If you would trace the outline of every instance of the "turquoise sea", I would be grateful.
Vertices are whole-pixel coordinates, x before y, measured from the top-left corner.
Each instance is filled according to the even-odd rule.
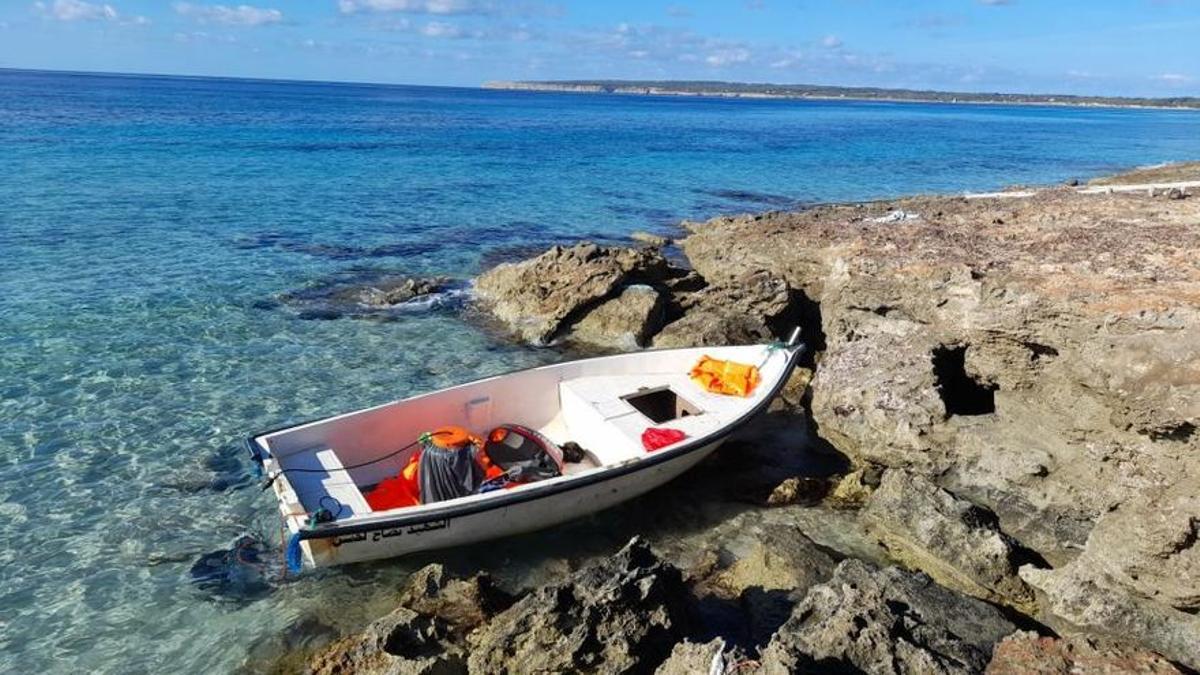
[[[502,370],[563,358],[561,353],[503,345],[444,306],[385,317],[312,320],[276,300],[285,292],[386,273],[441,274],[467,279],[489,261],[529,247],[582,238],[621,242],[634,230],[668,231],[683,218],[930,191],[990,190],[1016,183],[1045,183],[1167,161],[1200,158],[1200,112],[746,100],[525,93],[461,89],[0,71],[0,672],[231,671],[289,647],[319,641],[386,609],[390,594],[419,560],[366,565],[280,581],[272,548],[243,577],[195,579],[194,563],[249,534],[279,547],[272,498],[260,491],[239,443],[249,431],[372,404]],[[578,546],[603,550],[618,513],[598,516],[597,524],[439,556],[462,570],[480,566],[513,579]]]

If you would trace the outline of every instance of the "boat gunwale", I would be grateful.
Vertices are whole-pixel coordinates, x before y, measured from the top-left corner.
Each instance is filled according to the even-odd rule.
[[[449,504],[443,509],[385,517],[366,522],[320,525],[313,529],[303,529],[298,532],[300,540],[327,539],[395,527],[403,527],[473,515],[584,488],[661,464],[727,438],[769,406],[786,384],[807,346],[803,343],[783,347],[791,352],[776,383],[760,402],[731,422],[710,434],[691,439],[674,447],[669,447],[633,461],[584,473],[559,482],[533,483],[521,489],[474,502]],[[533,368],[521,368],[436,391],[405,398],[360,410],[298,423],[248,436],[245,441],[252,456],[261,467],[264,460],[256,442],[263,437],[347,415],[395,404],[460,386],[464,386],[530,370],[553,367],[574,362],[606,358],[612,355],[575,359]],[[664,348],[636,352],[673,351],[680,348]]]

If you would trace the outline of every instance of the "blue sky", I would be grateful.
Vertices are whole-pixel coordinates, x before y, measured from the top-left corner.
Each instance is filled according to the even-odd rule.
[[[34,68],[457,85],[473,86],[489,79],[703,79],[949,89],[1145,95],[1200,95],[1200,0],[930,0],[922,3],[891,0],[593,0],[254,0],[250,4],[137,0],[0,0],[0,67]]]

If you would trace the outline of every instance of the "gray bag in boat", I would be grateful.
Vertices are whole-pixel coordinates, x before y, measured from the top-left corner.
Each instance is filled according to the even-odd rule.
[[[433,433],[431,438],[423,438],[418,471],[419,494],[422,505],[474,494],[484,479],[484,470],[477,460],[476,455],[479,447],[472,438],[461,441],[439,442],[438,431]]]

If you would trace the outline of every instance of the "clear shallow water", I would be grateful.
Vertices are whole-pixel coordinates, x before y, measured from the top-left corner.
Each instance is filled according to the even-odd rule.
[[[257,490],[238,444],[247,431],[337,412],[507,369],[558,359],[558,354],[499,345],[449,312],[408,315],[400,321],[305,321],[262,301],[336,274],[365,269],[465,277],[477,272],[483,256],[498,249],[587,237],[618,241],[635,229],[665,229],[681,218],[927,191],[980,190],[1093,175],[1135,165],[1200,157],[1200,114],[1190,112],[583,96],[401,87],[0,73],[0,671],[151,671],[167,664],[222,672],[279,647],[278,634],[313,613],[332,626],[350,625],[382,610],[407,571],[424,560],[372,565],[314,575],[250,597],[225,598],[188,582],[192,561],[250,531],[273,541],[278,528],[270,498]],[[617,510],[596,522],[440,556],[463,569],[482,566],[517,579],[590,544],[595,552],[640,528],[635,512]],[[682,536],[689,517],[662,515],[651,528],[662,538]],[[324,631],[310,621],[292,636]]]

